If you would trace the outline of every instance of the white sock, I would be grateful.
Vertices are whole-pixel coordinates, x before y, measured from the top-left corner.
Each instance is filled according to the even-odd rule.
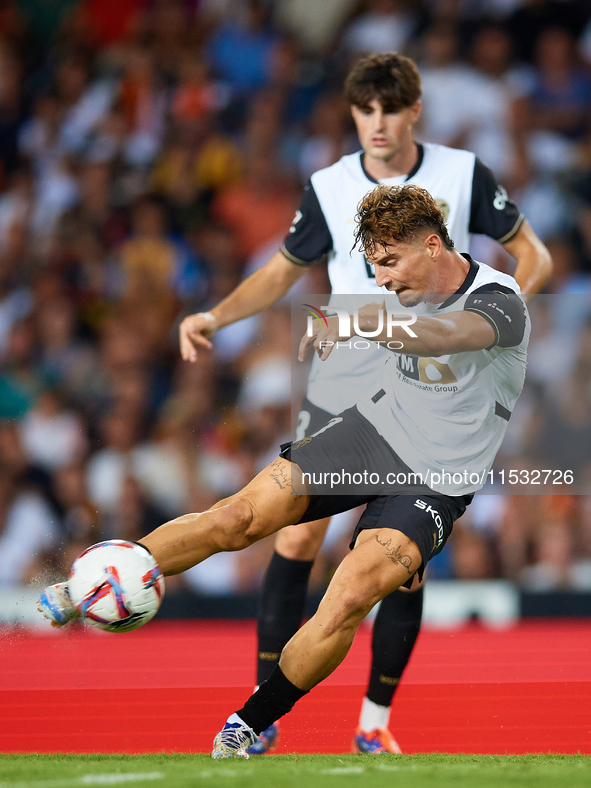
[[[368,732],[375,730],[377,728],[387,728],[389,723],[390,707],[378,705],[365,697],[363,701],[359,722],[359,726],[363,731]]]
[[[227,723],[232,724],[238,724],[247,728],[250,730],[250,727],[240,718],[238,714],[234,713],[228,718]]]

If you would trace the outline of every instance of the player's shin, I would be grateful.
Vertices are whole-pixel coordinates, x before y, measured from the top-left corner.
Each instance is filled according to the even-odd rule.
[[[374,605],[385,596],[399,587],[411,577],[421,565],[422,559],[418,546],[400,532],[388,529],[364,530],[358,538],[356,547],[343,561],[337,570],[315,615],[297,632],[284,649],[280,662],[280,667],[289,680],[302,689],[310,689],[325,678],[337,667],[347,654],[359,625]]]
[[[379,598],[373,598],[368,602],[343,596],[340,600],[325,596],[316,614],[300,628],[283,650],[279,665],[286,676],[298,687],[308,690],[317,685],[335,670],[348,653],[360,624]]]

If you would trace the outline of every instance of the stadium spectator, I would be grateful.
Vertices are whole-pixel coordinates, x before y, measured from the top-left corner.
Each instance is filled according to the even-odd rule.
[[[299,159],[299,171],[301,180],[306,183],[312,173],[322,168],[329,166],[339,160],[344,155],[355,151],[357,143],[351,124],[349,108],[340,93],[329,94],[322,97],[316,104],[309,123],[310,128],[308,136],[302,144]]]
[[[49,389],[39,395],[33,408],[28,412],[20,423],[20,438],[28,461],[50,472],[81,459],[86,454],[86,439],[84,427],[81,417],[75,412],[64,407],[60,393],[56,390]]]
[[[163,140],[165,128],[165,118],[168,107],[169,97],[161,75],[156,68],[154,51],[143,48],[134,48],[126,54],[126,68],[120,87],[119,100],[126,126],[127,134],[124,157],[130,165],[139,168],[146,168],[150,166],[157,154]]]
[[[419,59],[423,98],[423,106],[419,122],[421,132],[427,141],[451,146],[467,132],[467,123],[475,117],[470,111],[474,83],[470,78],[470,72],[466,65],[459,60],[458,51],[458,35],[454,26],[447,24],[435,24],[427,29],[420,43]],[[450,106],[454,106],[454,112],[449,111]]]
[[[15,477],[13,470],[6,467],[0,467],[0,586],[25,585],[38,576],[43,566],[43,560],[59,542],[59,534],[55,521],[55,513],[40,492],[27,484],[25,480]]]
[[[252,154],[245,164],[245,175],[241,181],[225,189],[218,194],[212,205],[212,212],[217,221],[225,225],[232,231],[238,252],[242,259],[246,260],[273,239],[281,236],[293,217],[297,204],[297,195],[290,182],[278,174],[277,163],[269,150]]]
[[[351,61],[367,53],[404,52],[417,24],[418,20],[412,4],[403,0],[365,0],[361,5],[361,13],[354,18],[345,30],[340,44]]]
[[[238,10],[237,15],[229,14],[213,33],[207,44],[207,51],[213,66],[220,78],[228,83],[237,99],[244,99],[255,93],[267,84],[271,77],[272,50],[277,40],[277,35],[269,25],[267,5],[262,0],[246,0]]]
[[[115,409],[107,413],[101,421],[100,437],[103,447],[94,453],[90,459],[87,469],[87,482],[90,499],[104,516],[113,515],[121,500],[125,480],[133,470],[131,451],[139,442],[139,426],[135,417],[129,412]]]
[[[572,161],[573,143],[585,137],[591,127],[591,78],[576,62],[576,50],[572,36],[563,28],[550,28],[542,33],[536,44],[534,81],[525,98],[526,121],[530,130],[530,156],[543,167],[557,169],[557,165],[569,153]]]
[[[154,198],[146,196],[138,200],[132,209],[132,235],[121,246],[118,251],[121,280],[119,294],[126,310],[133,312],[151,342],[156,346],[167,334],[167,328],[171,326],[181,301],[190,298],[194,299],[204,294],[206,285],[205,275],[193,250],[183,237],[175,237],[169,230],[166,206]]]

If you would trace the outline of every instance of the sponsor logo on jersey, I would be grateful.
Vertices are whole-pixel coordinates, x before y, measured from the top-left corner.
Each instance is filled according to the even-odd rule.
[[[312,437],[308,436],[299,440],[292,444],[292,450],[296,450],[306,445],[311,442],[312,438]]]
[[[444,222],[447,223],[450,213],[450,207],[446,200],[440,198],[436,198],[435,202],[437,206],[443,214]]]
[[[493,202],[493,206],[496,210],[501,211],[505,208],[508,201],[508,195],[506,190],[503,186],[499,185],[495,193],[495,196]]]
[[[445,385],[457,382],[457,379],[448,365],[442,363],[431,357],[419,357],[412,355],[397,354],[397,368],[405,377],[425,383],[435,385]]]
[[[301,220],[303,215],[301,211],[300,210],[296,210],[294,218],[291,225],[289,229],[289,233],[294,233],[296,230],[296,226],[300,220]]]
[[[512,323],[512,319],[508,313],[504,311],[496,300],[493,300],[489,297],[488,299],[482,298],[473,298],[473,305],[484,305],[486,302],[486,306],[490,309],[493,309],[500,313],[507,321],[508,323]],[[501,293],[498,291],[494,291],[494,293],[504,296],[508,301],[509,297],[507,294]]]
[[[434,543],[432,551],[433,552],[442,545],[444,536],[444,528],[442,519],[438,511],[434,509],[431,505],[419,498],[415,501],[414,506],[418,508],[426,513],[430,513],[437,529],[434,535]]]

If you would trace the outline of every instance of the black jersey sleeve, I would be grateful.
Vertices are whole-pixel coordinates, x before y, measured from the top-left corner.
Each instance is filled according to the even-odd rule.
[[[495,283],[489,283],[479,288],[468,295],[463,310],[476,313],[485,318],[492,326],[496,334],[495,342],[487,350],[497,346],[504,348],[514,347],[520,344],[524,336],[526,324],[526,310],[523,298],[508,287]]]
[[[499,184],[491,171],[476,156],[473,175],[469,231],[473,233],[484,234],[501,243],[505,243],[513,238],[520,228],[524,220],[517,207],[509,198],[504,187]]]
[[[310,180],[302,193],[301,202],[282,247],[283,254],[293,263],[308,267],[333,249],[333,240],[317,196]]]

